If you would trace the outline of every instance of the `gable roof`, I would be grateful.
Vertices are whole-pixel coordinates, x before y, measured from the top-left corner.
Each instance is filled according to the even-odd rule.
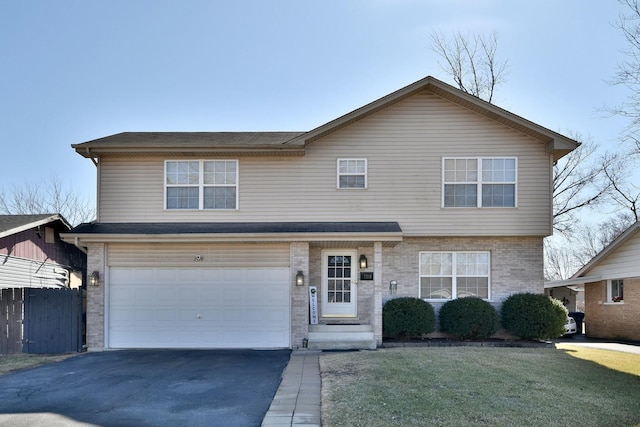
[[[531,137],[546,145],[547,151],[557,160],[577,147],[579,142],[543,127],[445,83],[433,77],[429,76],[420,80],[314,129],[307,132],[126,132],[78,144],[71,145],[81,155],[88,158],[107,156],[148,155],[181,155],[222,154],[238,156],[245,155],[304,155],[304,147],[310,143],[396,103],[421,92],[430,92],[501,124]]]
[[[59,214],[31,214],[29,215],[0,215],[0,238],[15,234],[26,230],[58,221],[63,224],[63,225],[66,230],[70,230],[71,228],[70,224]]]
[[[289,144],[296,144],[302,141],[306,144],[314,141],[379,111],[404,99],[424,91],[432,93],[497,122],[538,140],[547,145],[547,151],[554,156],[555,161],[579,146],[578,142],[565,136],[534,123],[499,107],[447,84],[433,77],[429,76],[425,78],[396,91],[347,114],[299,136],[286,143]]]
[[[634,237],[640,230],[640,221],[633,224],[607,246],[571,277],[571,279],[576,279],[584,276],[606,258],[622,245]]]

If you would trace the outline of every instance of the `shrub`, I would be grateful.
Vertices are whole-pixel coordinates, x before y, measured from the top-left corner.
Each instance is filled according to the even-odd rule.
[[[403,297],[390,300],[383,306],[383,334],[388,337],[392,337],[396,338],[405,337],[419,336],[433,332],[435,329],[435,312],[431,304],[418,298],[408,297]]]
[[[465,297],[448,301],[442,306],[439,312],[440,330],[461,339],[482,339],[487,338],[494,334],[499,328],[500,324],[500,317],[497,311],[489,302],[477,297]]]
[[[567,317],[567,310],[560,302],[542,294],[524,293],[511,295],[503,304],[501,312],[503,327],[508,331],[524,339],[545,339],[559,337],[564,333],[564,327]]]
[[[565,325],[568,319],[568,310],[561,301],[555,298],[549,298],[552,302],[554,312],[557,317],[557,322],[553,323],[555,327],[556,325],[556,329],[550,337],[558,337],[564,335],[565,331]]]

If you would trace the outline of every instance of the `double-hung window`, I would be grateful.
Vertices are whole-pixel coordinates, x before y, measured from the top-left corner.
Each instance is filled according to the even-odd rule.
[[[165,161],[165,203],[166,209],[192,209],[196,210],[211,209],[237,209],[238,160],[190,160],[188,161]]]
[[[443,207],[516,207],[517,159],[513,157],[481,157],[479,158],[443,158]]]
[[[623,279],[612,279],[607,282],[607,292],[608,302],[618,303],[622,303],[624,300],[624,283]]]
[[[474,296],[486,299],[490,299],[490,252],[419,252],[420,298],[435,300],[446,300],[469,296]]]
[[[367,159],[338,159],[337,164],[337,187],[340,189],[367,189]]]

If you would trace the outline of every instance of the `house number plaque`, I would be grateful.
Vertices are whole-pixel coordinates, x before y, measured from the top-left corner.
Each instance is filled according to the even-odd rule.
[[[374,280],[374,273],[372,272],[361,272],[360,275],[360,280],[363,281],[369,281]]]

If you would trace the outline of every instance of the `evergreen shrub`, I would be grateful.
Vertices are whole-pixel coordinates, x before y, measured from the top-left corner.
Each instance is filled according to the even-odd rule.
[[[496,333],[500,325],[500,317],[495,307],[488,302],[478,297],[465,297],[448,301],[442,306],[439,312],[440,330],[461,339],[486,339]]]
[[[546,339],[559,337],[564,334],[564,328],[567,318],[567,311],[560,301],[554,299],[542,294],[526,293],[521,293],[512,295],[504,301],[501,312],[502,324],[506,330],[524,339]]]
[[[383,333],[384,337],[401,338],[416,337],[433,332],[435,329],[435,311],[430,303],[418,298],[410,297],[401,297],[387,301],[383,307]]]

